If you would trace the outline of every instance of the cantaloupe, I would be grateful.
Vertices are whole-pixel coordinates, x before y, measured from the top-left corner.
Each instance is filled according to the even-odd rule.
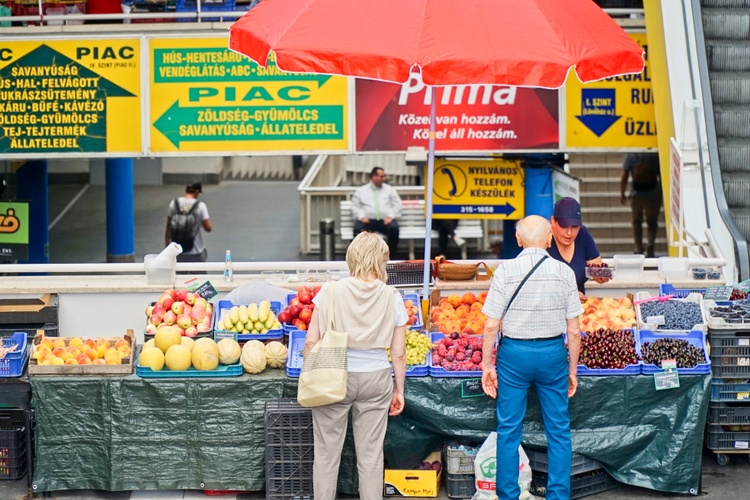
[[[272,368],[280,368],[285,365],[288,355],[288,349],[281,342],[273,341],[265,345],[265,354],[268,366]]]
[[[235,340],[228,338],[224,338],[217,343],[217,345],[219,356],[219,362],[224,365],[235,364],[239,359],[241,355],[241,349],[239,345]]]
[[[167,368],[172,371],[183,371],[188,370],[191,366],[191,351],[186,347],[180,344],[170,346],[165,355],[165,364]]]
[[[218,349],[216,344],[212,339],[204,338],[195,342],[191,354],[192,365],[195,369],[205,371],[214,370],[218,367],[219,361]]]
[[[247,343],[243,348],[240,360],[243,367],[246,372],[252,374],[257,374],[262,372],[265,368],[267,363],[264,349],[258,348],[254,346],[247,348]]]

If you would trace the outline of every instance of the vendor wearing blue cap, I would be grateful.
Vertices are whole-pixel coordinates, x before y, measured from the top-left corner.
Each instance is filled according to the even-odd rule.
[[[555,203],[551,220],[553,238],[548,252],[551,257],[569,265],[574,271],[581,301],[585,301],[586,265],[591,264],[602,264],[602,259],[592,236],[582,223],[581,207],[577,200],[566,196]],[[594,280],[601,283],[607,282],[608,278],[598,278]]]

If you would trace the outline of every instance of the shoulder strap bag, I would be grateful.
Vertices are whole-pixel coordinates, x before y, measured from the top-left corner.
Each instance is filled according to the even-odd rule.
[[[506,314],[517,295],[520,290],[529,278],[540,266],[548,257],[548,255],[545,255],[539,260],[525,276],[521,283],[517,287],[509,300],[507,305],[503,313],[503,320]],[[499,336],[498,345],[502,342],[502,331]]]
[[[348,372],[347,359],[348,333],[334,330],[333,309],[335,285],[330,285],[328,292],[327,317],[326,331],[304,359],[298,383],[298,389],[297,400],[302,407],[317,407],[339,402],[345,398],[347,389],[347,376]]]

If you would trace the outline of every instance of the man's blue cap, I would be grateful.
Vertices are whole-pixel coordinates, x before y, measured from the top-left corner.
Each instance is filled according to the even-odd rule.
[[[581,207],[578,201],[571,197],[566,197],[557,201],[554,206],[553,213],[554,218],[561,227],[580,226],[582,225]]]

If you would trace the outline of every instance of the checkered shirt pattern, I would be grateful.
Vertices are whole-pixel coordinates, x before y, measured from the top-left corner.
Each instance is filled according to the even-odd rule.
[[[583,308],[580,302],[574,273],[568,265],[552,258],[545,260],[528,279],[517,295],[508,311],[503,315],[508,301],[527,274],[547,252],[538,248],[523,249],[517,258],[504,262],[495,272],[482,311],[491,318],[502,319],[502,331],[504,336],[519,339],[535,339],[553,337],[566,332],[566,321],[583,313]]]

